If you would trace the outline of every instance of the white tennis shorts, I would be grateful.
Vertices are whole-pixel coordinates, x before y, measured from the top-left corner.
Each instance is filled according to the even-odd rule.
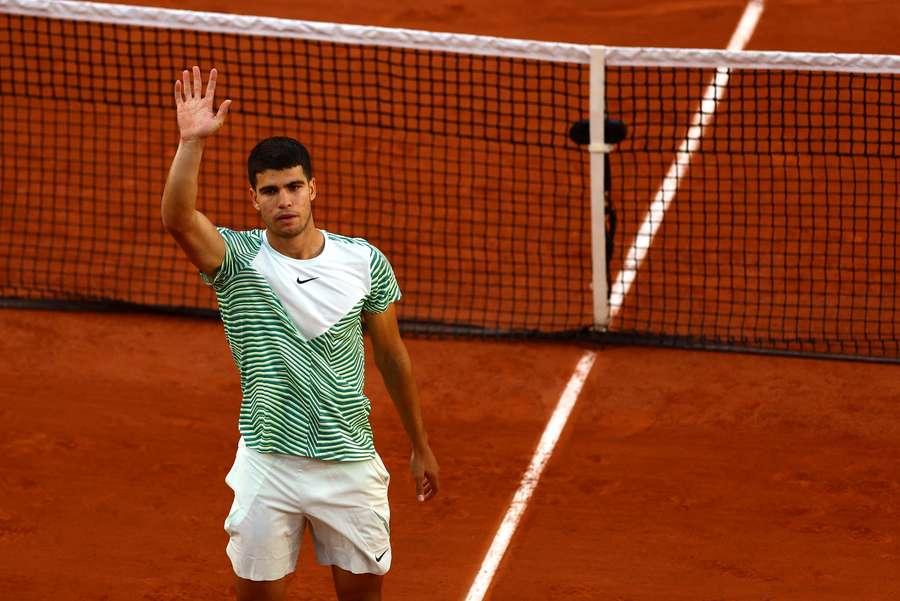
[[[388,496],[389,474],[379,456],[367,461],[337,462],[278,454],[261,453],[247,447],[241,438],[233,466],[225,480],[234,492],[234,501],[224,526],[230,538],[226,551],[238,576],[245,579],[260,581],[276,580],[294,571],[305,526],[310,526],[319,564],[334,565],[354,573],[386,574],[391,564]]]

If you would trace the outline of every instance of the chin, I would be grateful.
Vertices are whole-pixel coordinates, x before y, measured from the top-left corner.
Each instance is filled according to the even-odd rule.
[[[270,225],[270,229],[278,235],[282,237],[292,237],[300,234],[304,231],[304,227],[301,225],[286,226],[276,223]]]

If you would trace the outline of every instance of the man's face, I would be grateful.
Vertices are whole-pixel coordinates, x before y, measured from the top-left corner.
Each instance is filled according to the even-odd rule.
[[[293,237],[303,232],[311,221],[311,203],[316,195],[315,178],[308,180],[301,166],[296,166],[285,170],[267,170],[257,174],[256,189],[250,189],[250,196],[254,206],[259,212],[262,220],[268,230],[280,237]]]

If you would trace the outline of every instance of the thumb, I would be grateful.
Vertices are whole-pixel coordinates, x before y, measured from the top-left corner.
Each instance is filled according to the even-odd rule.
[[[220,124],[222,123],[227,115],[232,101],[229,99],[222,102],[215,116],[215,120]]]
[[[420,476],[416,476],[415,480],[416,482],[416,490],[417,500],[420,502],[424,502],[425,498],[424,491],[424,477]]]

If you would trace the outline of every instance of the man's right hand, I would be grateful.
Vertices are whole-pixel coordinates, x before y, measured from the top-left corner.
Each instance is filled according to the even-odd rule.
[[[209,276],[215,274],[223,262],[226,251],[225,241],[211,221],[196,209],[196,202],[200,165],[203,151],[204,139],[219,129],[224,122],[231,100],[222,102],[217,112],[212,112],[217,72],[211,69],[206,94],[202,95],[202,81],[199,67],[193,66],[193,79],[190,72],[185,70],[182,75],[182,81],[176,81],[174,89],[181,140],[169,171],[162,197],[161,214],[164,226],[180,245],[191,262],[201,271]]]
[[[182,80],[175,82],[175,96],[178,124],[182,141],[187,141],[203,139],[215,133],[223,124],[232,100],[225,100],[219,107],[217,112],[213,113],[213,104],[217,73],[216,69],[211,69],[205,96],[202,92],[202,80],[199,66],[193,66],[193,78],[188,70],[184,70],[182,74]]]

